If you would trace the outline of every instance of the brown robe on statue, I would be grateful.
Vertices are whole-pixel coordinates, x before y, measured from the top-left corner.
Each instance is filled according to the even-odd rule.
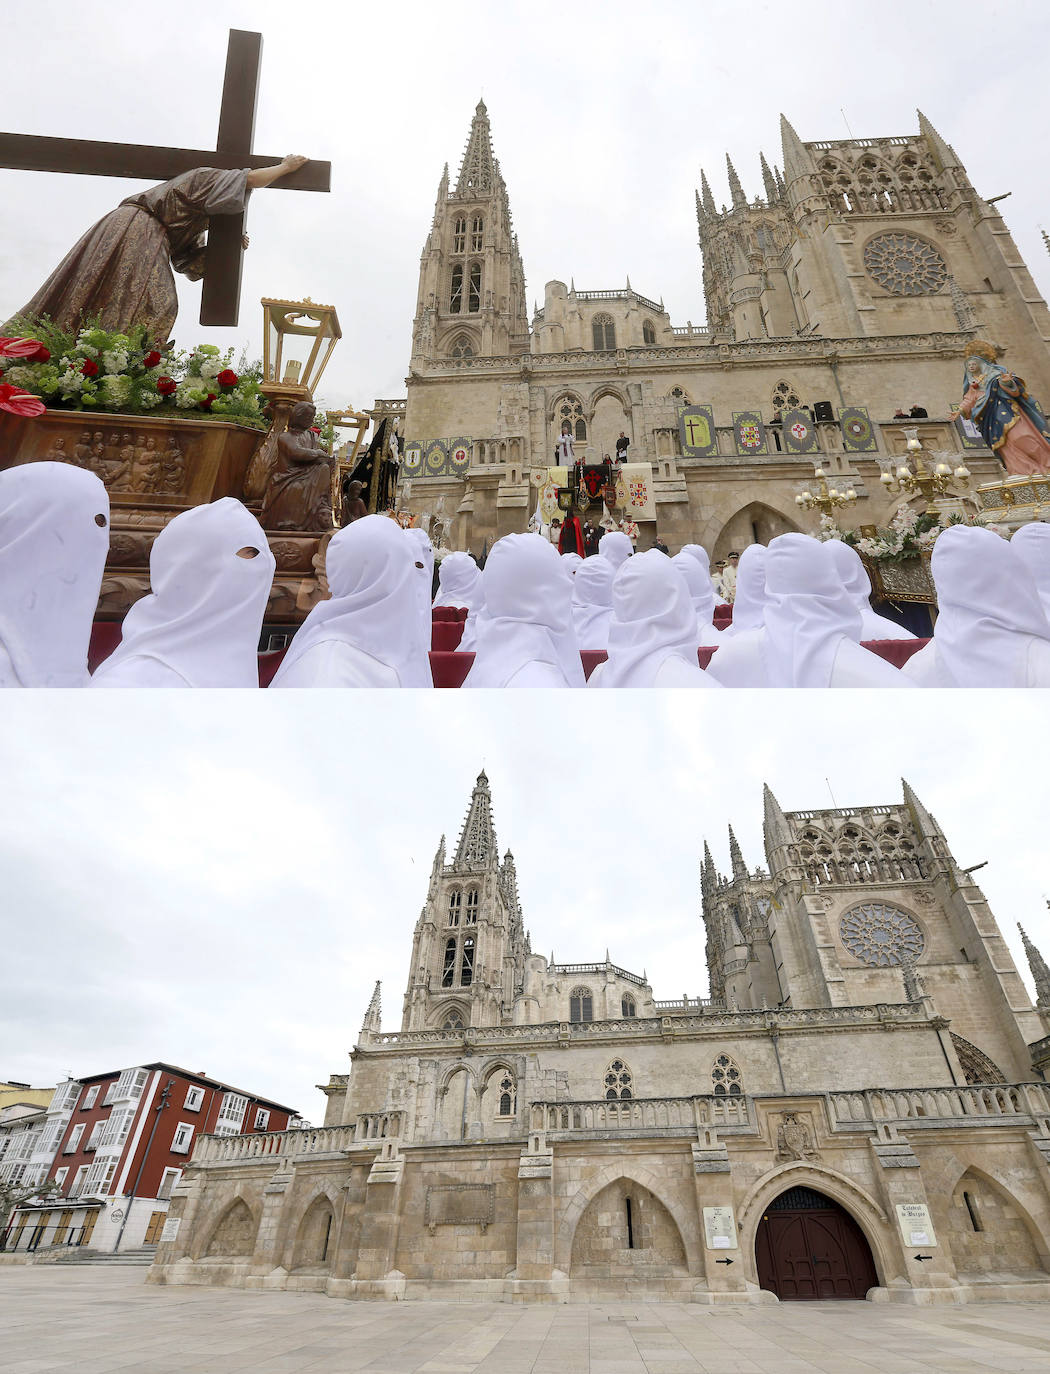
[[[150,339],[162,344],[170,338],[178,307],[173,269],[197,281],[203,274],[205,236],[209,215],[241,213],[250,194],[246,181],[250,169],[230,170],[198,168],[126,198],[121,205],[88,230],[20,313],[50,316],[61,328],[73,330],[89,317],[98,316],[103,328],[125,332],[135,324],[146,325]]]
[[[311,429],[289,430],[278,437],[275,457],[263,500],[260,522],[265,530],[290,530],[305,531],[332,530],[331,471],[329,456]]]

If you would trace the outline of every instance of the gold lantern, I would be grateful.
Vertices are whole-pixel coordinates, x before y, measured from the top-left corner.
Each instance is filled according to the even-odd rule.
[[[262,298],[264,317],[264,379],[261,389],[269,395],[299,399],[312,398],[342,332],[334,306],[315,304],[308,299],[299,302]]]

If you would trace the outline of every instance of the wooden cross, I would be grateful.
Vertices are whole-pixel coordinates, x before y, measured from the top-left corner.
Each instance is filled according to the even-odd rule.
[[[252,154],[262,48],[262,34],[231,29],[215,150],[201,150],[0,133],[0,169],[108,176],[162,182],[201,166],[227,170],[272,166],[282,158]],[[199,323],[209,326],[232,326],[238,323],[241,281],[244,214],[215,216],[210,220]],[[272,183],[273,188],[308,191],[330,191],[330,162],[308,161],[302,168]]]

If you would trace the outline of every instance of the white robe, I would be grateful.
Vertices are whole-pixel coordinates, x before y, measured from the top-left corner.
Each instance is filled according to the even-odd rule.
[[[1050,687],[1050,624],[1026,565],[1013,547],[991,530],[961,525],[950,527],[936,539],[930,565],[937,593],[938,615],[931,643],[911,658],[903,671],[908,678],[925,687]]]
[[[0,687],[82,687],[88,684],[87,652],[109,544],[109,499],[104,485],[96,475],[65,463],[33,462],[0,472]]]
[[[276,565],[262,529],[255,517],[235,498],[224,498],[179,514],[157,535],[150,552],[150,594],[137,601],[124,618],[121,643],[96,670],[90,685],[99,688],[226,687],[258,688],[258,642]],[[257,550],[253,557],[237,556],[241,549]]]
[[[418,541],[410,540],[395,521],[381,515],[366,516],[337,532],[328,545],[325,567],[332,597],[314,607],[297,633],[271,685],[278,688],[317,687],[433,687],[428,658],[430,639],[430,579]],[[421,598],[427,605],[425,626],[420,611]]]
[[[463,684],[467,688],[506,687],[583,687],[584,675],[571,615],[572,580],[565,573],[559,553],[548,543],[534,534],[512,534],[498,540],[489,555],[483,574],[485,609],[478,617],[475,661]]]
[[[861,615],[843,588],[839,574],[825,546],[806,535],[792,533],[776,537],[768,546],[766,558],[766,600],[762,629],[741,633],[723,643],[710,661],[708,672],[726,686],[765,687],[909,687],[898,670],[859,645]]]
[[[618,569],[625,561],[633,555],[634,549],[629,536],[618,530],[610,530],[600,538],[598,552],[600,556],[605,557],[613,563],[614,568]]]
[[[871,585],[869,576],[862,560],[856,550],[842,540],[832,539],[824,543],[841,577],[844,587],[862,615],[860,641],[874,641],[886,639],[914,639],[918,637],[895,622],[875,612],[870,603]]]
[[[582,650],[607,650],[610,623],[612,619],[612,587],[616,571],[609,559],[593,556],[585,560],[573,579],[572,604],[572,618],[577,639]]]
[[[762,544],[752,544],[743,550],[737,570],[737,578],[732,621],[722,632],[724,639],[733,638],[739,635],[762,627],[765,602],[765,567],[767,550]]]
[[[484,605],[484,594],[482,588],[482,574],[473,558],[463,551],[447,554],[441,561],[438,568],[438,590],[433,602],[433,607],[451,607],[468,610],[459,646],[460,651],[471,649],[475,640],[477,615]]]
[[[1050,620],[1050,524],[1034,522],[1024,526],[1014,534],[1010,542],[1011,549],[1021,558],[1034,582],[1048,620]]]
[[[597,666],[587,685],[598,688],[713,687],[717,685],[700,668],[697,660],[696,615],[684,578],[663,553],[655,549],[633,556],[617,573],[612,587],[613,617],[609,632],[607,661]]]
[[[719,645],[722,633],[714,626],[715,594],[709,573],[705,571],[700,561],[684,548],[670,560],[683,579],[695,611],[697,623],[697,644],[708,647]]]

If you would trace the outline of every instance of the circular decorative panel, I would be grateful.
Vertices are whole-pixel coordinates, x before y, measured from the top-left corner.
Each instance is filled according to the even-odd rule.
[[[864,249],[864,265],[875,281],[889,292],[896,295],[920,295],[933,294],[940,290],[947,278],[947,267],[940,253],[931,245],[907,233],[885,233],[873,238]]]
[[[918,924],[909,914],[895,907],[880,903],[867,903],[853,908],[841,917],[840,933],[843,944],[854,957],[871,966],[886,966],[899,965],[904,957],[916,960],[924,950],[924,937]]]

